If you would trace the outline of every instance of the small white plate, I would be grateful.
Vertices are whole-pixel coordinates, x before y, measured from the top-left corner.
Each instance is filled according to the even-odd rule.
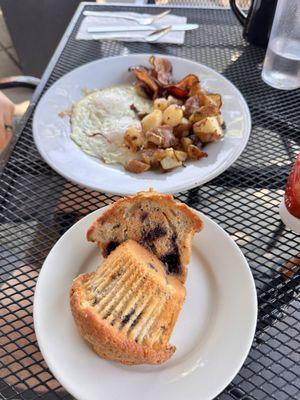
[[[165,173],[149,171],[139,175],[133,174],[125,171],[122,166],[105,164],[101,161],[86,154],[70,139],[71,126],[68,118],[61,118],[58,114],[62,111],[69,110],[74,103],[83,97],[82,89],[91,90],[97,88],[103,88],[124,83],[134,82],[132,75],[128,71],[128,67],[136,65],[148,65],[149,54],[138,54],[106,58],[92,62],[75,69],[61,78],[48,89],[39,102],[34,115],[33,124],[33,134],[36,145],[42,157],[55,171],[71,181],[92,189],[117,194],[131,194],[151,187],[160,192],[178,192],[198,186],[213,179],[224,171],[239,157],[246,145],[251,131],[251,120],[248,107],[242,95],[234,85],[220,74],[205,66],[188,60],[171,56],[165,56],[173,63],[174,79],[178,80],[191,73],[198,75],[202,85],[208,91],[222,94],[222,112],[227,128],[225,138],[221,141],[209,145],[204,149],[209,154],[207,158],[192,162],[188,162],[186,168],[178,168],[171,172]]]
[[[86,231],[90,225],[105,209],[100,209],[82,219],[69,229],[55,245],[46,259],[39,275],[34,298],[34,322],[36,334],[41,351],[51,371],[64,387],[78,400],[119,399],[142,400],[163,400],[171,398],[175,400],[205,400],[212,399],[228,385],[240,369],[249,351],[254,335],[257,316],[257,301],[254,281],[247,262],[239,248],[226,232],[208,218],[199,213],[204,223],[204,230],[195,236],[187,282],[187,298],[170,340],[177,348],[175,354],[164,364],[157,366],[125,366],[99,358],[78,334],[69,306],[69,290],[73,279],[79,274],[94,270],[101,262],[99,251],[95,244],[86,241]]]

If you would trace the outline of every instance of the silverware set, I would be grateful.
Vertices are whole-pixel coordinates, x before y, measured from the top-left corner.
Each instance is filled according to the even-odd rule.
[[[91,34],[91,39],[96,40],[100,40],[105,38],[112,39],[117,39],[121,40],[125,36],[121,33],[128,32],[146,32],[138,36],[134,34],[134,38],[148,42],[155,42],[168,33],[172,31],[187,31],[199,28],[199,24],[183,24],[167,25],[158,27],[151,25],[154,23],[168,15],[172,10],[168,10],[151,17],[138,17],[130,15],[121,15],[116,13],[89,11],[83,11],[85,16],[103,17],[110,18],[118,18],[137,22],[139,26],[99,26],[91,26],[87,28],[87,32]]]

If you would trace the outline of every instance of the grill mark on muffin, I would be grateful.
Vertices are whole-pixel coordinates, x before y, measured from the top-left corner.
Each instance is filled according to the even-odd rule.
[[[86,285],[88,291],[90,292],[94,291],[105,278],[105,272],[109,269],[107,265],[106,267],[100,267],[101,269],[101,275],[100,277],[94,274],[89,280]]]
[[[127,307],[125,312],[127,313],[130,308],[133,307],[134,309],[135,315],[130,316],[133,317],[130,321],[126,326],[123,331],[128,337],[128,332],[133,321],[137,314],[139,314],[140,310],[144,307],[145,297],[143,289],[143,286],[141,286],[140,285],[138,294],[132,298]],[[119,328],[122,329],[122,326]]]
[[[111,325],[116,324],[115,327],[117,329],[122,329],[121,321],[121,317],[125,314],[129,314],[128,313],[130,309],[131,308],[135,309],[137,304],[132,302],[132,295],[133,294],[128,291],[128,286],[130,286],[133,290],[134,288],[134,283],[136,284],[135,280],[138,274],[134,274],[134,278],[126,282],[127,286],[125,286],[121,292],[118,303],[113,307],[114,304],[111,305],[112,315],[111,319],[112,319]],[[140,282],[140,279],[137,280]],[[129,303],[129,307],[127,307],[128,305]]]
[[[106,280],[101,283],[101,287],[100,285],[97,290],[99,294],[100,293],[101,293],[101,297],[100,301],[102,301],[105,297],[109,291],[113,283],[108,277]]]
[[[152,296],[151,296],[146,303],[141,311],[143,311],[143,319],[138,321],[135,326],[129,329],[128,333],[127,333],[129,338],[136,340],[141,331],[142,331],[143,327],[147,321],[151,316],[154,310],[158,303],[158,300]]]
[[[121,268],[117,271],[112,273],[110,277],[113,281],[114,280],[118,277],[122,275],[124,273],[124,269],[122,268]]]
[[[98,302],[102,299],[102,297],[106,295],[107,289],[107,287],[110,282],[110,281],[109,277],[105,274],[100,277],[100,280],[98,276],[94,274],[88,283],[88,289],[87,300],[92,303],[91,304],[92,306],[96,306]],[[113,273],[116,269],[120,269],[119,268],[118,266],[113,269]],[[105,268],[106,272],[109,269]],[[97,297],[97,299],[94,298]]]
[[[142,294],[138,297],[136,298],[134,297],[135,295],[142,283],[142,279],[140,278],[136,278],[138,274],[138,273],[135,274],[135,281],[133,281],[133,285],[132,286],[130,282],[129,288],[130,286],[130,291],[128,291],[128,283],[126,289],[127,293],[127,297],[125,294],[125,301],[121,301],[117,306],[115,310],[121,315],[127,314],[131,308],[136,307],[136,305],[141,299],[143,295]],[[116,328],[120,330],[120,325],[121,321],[119,320],[120,321],[116,321]]]
[[[97,305],[101,298],[101,294],[96,294],[96,295],[93,300],[92,302],[92,306],[93,306]]]
[[[150,296],[150,298],[143,296],[143,301],[139,302],[138,306],[136,308],[136,313],[133,320],[132,319],[131,324],[128,329],[126,333],[127,333],[127,336],[134,335],[139,329],[139,327],[138,326],[141,319],[141,315],[146,312],[145,311],[149,305],[152,301],[152,296]],[[140,289],[142,289],[143,293],[145,293],[145,289],[144,287]]]
[[[130,285],[135,279],[137,275],[137,273],[135,274],[131,274],[129,270],[126,275],[125,273],[122,278],[116,284],[110,292],[108,297],[103,300],[106,300],[102,302],[101,306],[103,311],[109,311],[111,312],[116,309],[116,307],[119,303],[123,301],[124,295],[128,289],[128,285]],[[123,285],[124,280],[126,283]],[[127,279],[129,275],[129,279],[127,281]],[[120,288],[121,285],[121,290]]]
[[[115,325],[115,328],[121,330],[126,323],[121,324],[122,320],[123,318],[124,320],[124,316],[117,307],[122,301],[120,298],[118,304],[110,304],[110,306],[106,308],[110,314],[107,318],[107,323],[108,321],[111,325]]]
[[[144,297],[144,292],[142,289],[142,295],[138,298],[134,304],[133,309],[134,309],[134,313],[130,315],[129,323],[127,324],[123,330],[123,331],[127,336],[128,338],[129,333],[134,327],[135,326],[132,327],[133,322],[137,319],[138,315],[144,310],[148,303],[148,299]],[[122,325],[121,323],[120,329],[122,329]],[[137,320],[135,324],[139,323],[138,322]]]
[[[157,268],[151,263],[147,264],[149,265],[149,267],[157,272],[158,272]]]
[[[133,321],[130,327],[130,329],[134,328],[141,318],[141,317],[143,313],[143,311],[141,311],[138,315]]]
[[[92,292],[96,290],[97,286],[94,282],[93,284],[92,284],[86,289],[90,292]]]
[[[129,313],[125,315],[121,321],[121,328],[123,328],[129,321],[131,317],[134,313],[135,312],[135,308],[133,308]]]
[[[97,307],[97,312],[101,315],[105,314],[103,313],[107,311],[108,311],[107,306],[111,304],[111,302],[115,300],[117,298],[114,295],[116,291],[118,292],[120,285],[122,288],[122,282],[127,279],[127,278],[130,274],[129,273],[125,274],[116,280],[115,281],[111,281],[108,279],[106,283],[106,286],[103,287],[101,295],[101,299],[98,304]]]
[[[114,229],[116,229],[120,227],[120,223],[118,223],[114,225],[113,228]]]
[[[107,273],[110,271],[107,271],[106,274],[104,274],[103,278],[99,283],[97,288],[98,292],[100,289],[101,291],[106,290],[109,286],[110,285],[117,284],[117,282],[115,282],[110,278],[110,274]],[[123,274],[120,275],[116,278],[118,282],[122,277],[126,271],[123,271]],[[114,272],[115,270],[111,271]],[[119,267],[115,268],[116,269]],[[120,279],[117,279],[118,278]]]
[[[153,323],[153,318],[160,310],[162,306],[162,303],[164,303],[161,299],[157,299],[153,298],[152,299],[149,303],[149,309],[147,306],[147,312],[145,312],[144,317],[146,314],[147,318],[144,319],[144,320],[134,338],[138,343],[142,343],[145,337],[148,333],[150,329],[149,326],[151,327]]]
[[[131,291],[130,297],[127,302],[125,306],[122,310],[121,313],[121,315],[127,315],[133,307],[136,312],[136,310],[139,306],[140,303],[142,303],[144,295],[142,291],[140,290],[141,280],[140,278],[139,280],[140,284],[136,291],[132,292]],[[122,329],[123,327],[122,323],[119,324],[119,329]],[[128,328],[129,327],[125,328],[125,333],[127,332]]]

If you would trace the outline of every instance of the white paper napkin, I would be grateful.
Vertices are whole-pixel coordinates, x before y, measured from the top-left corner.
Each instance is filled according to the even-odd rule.
[[[76,38],[78,40],[93,40],[91,33],[87,32],[87,27],[124,26],[140,26],[138,22],[119,18],[114,18],[98,16],[86,16],[83,20],[78,31]],[[143,37],[153,31],[151,29],[150,31],[138,32],[96,33],[100,40],[115,40],[127,42],[143,42]],[[178,31],[174,32],[169,32],[154,43],[161,43],[182,44],[184,43],[185,33],[184,31]],[[184,24],[187,22],[187,18],[169,14],[154,24],[150,25],[156,28],[164,27],[168,25],[180,24]],[[151,15],[147,14],[116,12],[116,14],[121,15],[138,17],[142,18],[151,17]],[[118,37],[118,39],[114,38]]]

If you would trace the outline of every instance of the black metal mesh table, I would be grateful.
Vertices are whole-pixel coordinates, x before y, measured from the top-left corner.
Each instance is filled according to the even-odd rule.
[[[299,150],[299,131],[300,91],[280,92],[267,87],[260,79],[261,65],[264,55],[261,49],[248,45],[241,38],[241,29],[229,11],[175,8],[174,13],[188,17],[189,22],[199,23],[201,29],[187,33],[185,46],[155,44],[75,41],[74,37],[82,18],[80,9],[74,18],[43,77],[41,84],[25,117],[19,139],[3,172],[0,191],[1,223],[0,237],[1,309],[0,321],[1,341],[0,366],[1,370],[0,399],[30,399],[43,398],[52,399],[70,397],[53,377],[42,358],[34,334],[32,318],[32,303],[35,284],[43,260],[57,239],[77,220],[96,208],[109,203],[116,197],[81,188],[60,177],[42,161],[33,143],[31,125],[33,112],[40,96],[52,83],[67,72],[84,63],[103,57],[131,53],[163,53],[183,57],[203,63],[222,73],[240,89],[249,104],[253,126],[251,137],[244,153],[230,169],[206,185],[177,195],[180,200],[205,213],[227,230],[242,249],[251,267],[256,283],[259,301],[259,312],[256,336],[250,353],[240,373],[218,398],[222,400],[233,399],[271,399],[282,400],[299,398],[300,387],[299,372],[300,313],[298,292],[299,238],[284,227],[279,218],[278,207],[291,164]],[[147,12],[156,13],[158,8],[152,7]],[[142,10],[135,7],[126,7],[131,11]],[[89,9],[95,9],[97,5],[85,5]],[[112,11],[111,5],[102,8]]]

